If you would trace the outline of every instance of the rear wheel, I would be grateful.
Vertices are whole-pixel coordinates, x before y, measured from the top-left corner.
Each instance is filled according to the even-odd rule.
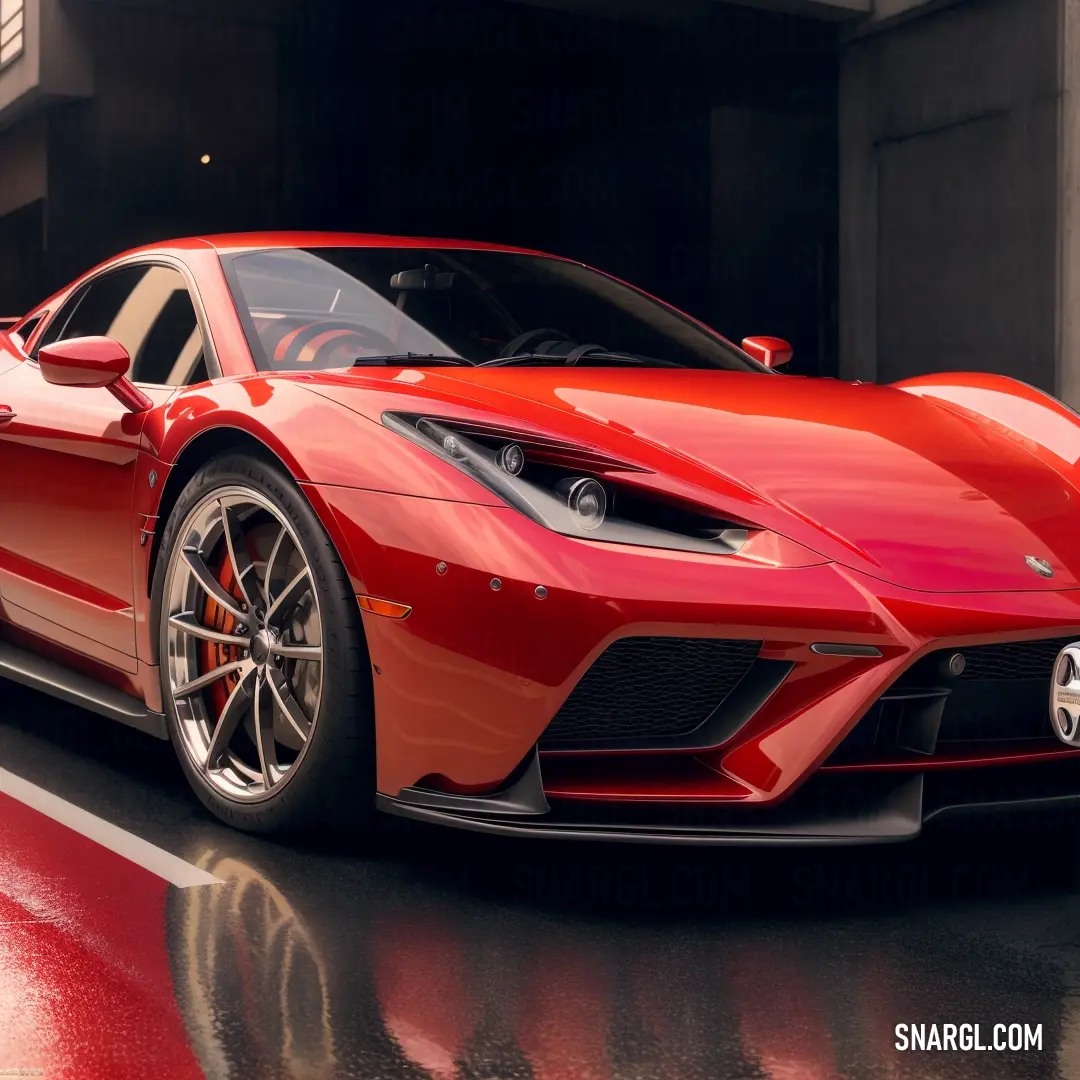
[[[251,832],[281,832],[369,824],[374,812],[374,732],[369,661],[350,581],[315,513],[294,483],[274,466],[242,454],[212,460],[192,478],[176,504],[162,538],[161,556],[155,577],[163,699],[172,740],[189,781],[204,805],[223,821]]]

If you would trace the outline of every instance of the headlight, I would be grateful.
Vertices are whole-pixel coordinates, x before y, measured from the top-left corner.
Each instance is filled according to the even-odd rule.
[[[750,526],[725,519],[703,508],[659,496],[627,481],[625,476],[639,470],[588,451],[544,438],[519,435],[468,423],[423,415],[387,412],[382,415],[383,424],[464,471],[530,519],[560,534],[593,540],[725,555],[737,553],[750,537]],[[623,474],[618,480],[609,475],[613,471]]]
[[[496,457],[497,464],[507,473],[513,476],[519,475],[524,467],[525,459],[524,452],[521,447],[514,443],[509,443],[500,448]]]
[[[556,486],[556,493],[566,498],[566,504],[575,523],[582,530],[592,532],[603,526],[606,517],[607,507],[607,494],[601,483],[593,478],[574,477],[562,480]]]

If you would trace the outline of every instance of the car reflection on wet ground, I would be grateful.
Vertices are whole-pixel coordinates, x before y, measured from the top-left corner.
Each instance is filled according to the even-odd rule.
[[[111,1077],[428,1078],[435,1080],[697,1080],[1080,1077],[1080,831],[1067,819],[957,827],[904,847],[818,852],[683,850],[504,841],[395,825],[374,854],[336,846],[284,846],[231,832],[207,817],[187,792],[167,746],[6,685],[0,723],[0,766],[212,873],[222,883],[178,889],[17,802],[0,801],[0,1068],[42,1068],[45,1076]],[[894,1028],[900,1023],[979,1023],[986,1043],[995,1023],[1041,1025],[1041,1052],[897,1051]]]

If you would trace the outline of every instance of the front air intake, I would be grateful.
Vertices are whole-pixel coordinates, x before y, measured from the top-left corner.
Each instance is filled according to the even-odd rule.
[[[702,726],[746,676],[759,654],[763,641],[661,637],[634,637],[617,640],[604,651],[583,676],[552,721],[540,741],[540,749],[582,749],[591,744],[608,744],[613,740],[679,739]]]
[[[1000,682],[1008,682],[1020,680],[1040,680],[1048,684],[1057,656],[1061,649],[1080,638],[1080,633],[1064,637],[1018,642],[990,644],[951,650],[963,654],[966,662],[961,677],[965,680],[980,680]]]
[[[1080,638],[1080,633],[1063,637],[956,647],[933,653],[919,660],[884,693],[837,748],[828,764],[837,765],[903,759],[911,749],[922,755],[968,752],[990,756],[1009,752],[1010,744],[1065,749],[1054,737],[1048,715],[1049,690],[1055,662],[1060,649]],[[948,660],[958,654],[965,657],[959,676],[948,676]],[[924,729],[918,746],[909,738],[913,724]],[[931,726],[923,724],[932,704],[940,709]]]

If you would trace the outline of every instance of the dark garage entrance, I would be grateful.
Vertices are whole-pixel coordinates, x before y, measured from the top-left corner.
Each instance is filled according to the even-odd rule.
[[[836,225],[835,56],[832,30],[824,25],[715,3],[700,17],[669,23],[619,21],[496,1],[489,3],[409,3],[376,11],[359,4],[324,5],[329,23],[299,12],[282,38],[281,91],[282,223],[510,241],[580,257],[655,291],[732,335],[774,331],[794,339],[800,370],[830,374]]]

